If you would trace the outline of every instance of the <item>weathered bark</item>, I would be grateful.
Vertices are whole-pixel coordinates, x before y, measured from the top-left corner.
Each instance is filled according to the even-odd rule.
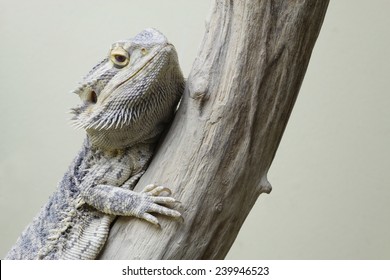
[[[220,259],[224,258],[236,237],[243,222],[260,194],[271,192],[271,187],[267,180],[267,173],[275,154],[298,93],[328,5],[328,0],[255,0],[239,1],[217,0],[209,20],[200,51],[191,71],[182,103],[169,132],[160,147],[147,172],[135,188],[140,190],[147,184],[153,182],[171,187],[174,197],[182,202],[177,208],[183,212],[184,222],[173,221],[159,216],[162,228],[157,228],[143,221],[131,218],[119,218],[112,228],[109,239],[100,258],[107,259]]]

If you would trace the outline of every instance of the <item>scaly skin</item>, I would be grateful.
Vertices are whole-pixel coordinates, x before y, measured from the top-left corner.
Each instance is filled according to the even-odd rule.
[[[147,29],[132,39],[114,43],[108,57],[94,67],[88,74],[75,92],[81,97],[82,104],[73,110],[73,122],[75,126],[85,129],[88,134],[81,150],[59,184],[57,189],[40,212],[22,234],[6,256],[7,259],[96,259],[107,238],[111,222],[119,215],[137,217],[157,225],[159,220],[150,213],[157,213],[176,218],[182,217],[179,212],[168,207],[175,202],[175,198],[159,195],[164,191],[170,193],[169,189],[152,184],[145,187],[144,191],[140,193],[131,190],[145,171],[152,156],[155,145],[162,132],[171,119],[184,87],[184,81],[174,48],[161,33],[153,29]]]

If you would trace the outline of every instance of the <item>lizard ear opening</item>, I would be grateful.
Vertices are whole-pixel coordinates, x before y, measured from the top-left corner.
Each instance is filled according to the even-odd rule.
[[[91,103],[96,104],[97,100],[97,95],[95,91],[90,91],[87,97],[87,101]]]

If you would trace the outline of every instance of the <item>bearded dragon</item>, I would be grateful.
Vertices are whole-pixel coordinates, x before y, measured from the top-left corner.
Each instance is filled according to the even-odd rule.
[[[7,259],[95,259],[101,250],[108,236],[111,223],[118,216],[132,216],[143,219],[155,225],[159,225],[158,219],[150,213],[156,213],[175,218],[181,218],[181,213],[169,207],[177,201],[172,196],[165,196],[161,193],[171,191],[167,188],[153,184],[147,185],[142,192],[134,192],[133,188],[146,169],[160,135],[172,118],[183,91],[185,83],[174,46],[167,41],[166,37],[155,29],[146,29],[131,39],[116,42],[111,47],[109,54],[87,74],[75,92],[81,98],[82,104],[72,110],[72,121],[75,126],[86,130],[87,136],[80,151],[58,185],[57,189],[32,222],[24,231],[6,256]]]

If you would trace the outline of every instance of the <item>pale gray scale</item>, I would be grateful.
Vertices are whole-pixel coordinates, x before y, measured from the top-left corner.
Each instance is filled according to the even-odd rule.
[[[92,168],[90,170],[88,176],[84,181],[89,181],[88,185],[84,183],[84,186],[92,186],[100,184],[104,181],[106,184],[114,186],[120,186],[131,176],[132,168],[133,163],[128,151],[115,155],[109,154],[99,154],[95,157],[95,161]],[[120,174],[120,176],[117,175]]]
[[[119,69],[115,68],[110,61],[106,58],[101,62],[94,67],[84,78],[79,88],[73,91],[79,95],[83,94],[82,93],[94,91],[98,97],[112,79],[114,77],[119,73]],[[79,108],[78,111],[82,111]]]
[[[72,116],[71,120],[76,121],[80,115],[81,114],[88,108],[89,104],[85,103],[83,103],[79,105],[78,106],[71,109],[71,112]]]
[[[71,204],[78,195],[79,197],[80,191],[78,187],[79,182],[83,180],[85,173],[80,170],[80,167],[89,151],[89,145],[85,142],[82,149],[76,157],[68,171],[64,175],[55,193],[51,197],[46,205],[42,209],[36,221],[40,221],[40,223],[33,223],[31,226],[31,231],[40,232],[41,241],[39,243],[46,246],[42,246],[33,251],[42,253],[41,248],[48,248],[48,239],[54,235],[53,231],[58,231],[59,225],[61,225],[63,220],[66,219],[68,211],[75,206]],[[52,252],[43,252],[43,256],[36,256],[42,258],[49,258],[55,254],[55,245]]]
[[[108,198],[106,207],[110,209],[114,213],[116,213],[124,215],[133,214],[128,210],[131,209],[138,208],[141,204],[141,200],[139,195],[133,195],[123,196],[123,192],[116,191],[111,194]]]
[[[85,199],[87,204],[79,208],[76,216],[77,223],[67,232],[66,244],[62,245],[62,249],[61,258],[68,259],[88,259],[96,257],[104,243],[108,235],[110,224],[115,217],[114,215],[123,214],[133,214],[132,209],[140,206],[139,195],[134,193],[130,194],[125,189],[116,187],[115,185],[122,184],[127,180],[129,176],[133,158],[128,154],[138,154],[133,150],[114,156],[110,156],[110,154],[100,154],[99,159],[94,168],[85,179],[83,183],[87,181],[89,176],[96,178],[96,171],[105,172],[104,180],[111,185],[96,185],[99,179],[95,180],[91,186],[87,188],[88,193]],[[114,163],[115,167],[108,172],[107,162]],[[116,177],[118,173],[122,173],[119,181]],[[103,166],[98,167],[99,163]],[[125,190],[126,194],[122,195]],[[110,174],[115,176],[109,176]]]
[[[147,212],[147,210],[153,207],[153,199],[145,194],[134,192],[130,190],[123,188],[117,188],[107,185],[98,185],[93,188],[86,189],[83,193],[83,197],[86,203],[90,205],[101,212],[111,215],[129,216],[133,216],[140,217],[142,213]]]
[[[108,235],[110,225],[115,218],[115,216],[107,215],[97,211],[89,209],[84,211],[83,215],[80,215],[75,229],[70,232],[61,253],[61,259],[94,259],[100,251],[106,240]]]
[[[132,153],[129,154],[130,158],[131,156],[131,161],[133,165],[133,177],[135,174],[142,173],[145,169],[145,168],[149,163],[153,154],[154,149],[154,145],[146,144],[140,144],[134,148]]]
[[[50,198],[48,202],[43,206],[38,214],[31,223],[24,231],[17,241],[15,245],[5,258],[12,259],[36,259],[55,258],[55,246],[52,248],[48,246],[49,240],[53,235],[53,231],[57,232],[59,226],[67,214],[68,209],[72,207],[71,202],[79,195],[78,182],[76,181],[82,180],[78,171],[79,166],[86,152],[86,146],[84,146],[75,159],[73,163],[60,182],[57,189]],[[48,250],[46,251],[42,251],[42,247]]]
[[[100,75],[97,79],[97,81],[92,87],[92,89],[97,93],[98,97],[100,93],[106,86],[111,80],[118,72],[119,70],[113,67],[109,69],[101,74]]]
[[[122,184],[130,177],[131,169],[131,163],[128,155],[124,154],[120,154],[113,158],[100,152],[91,148],[87,140],[82,149],[65,175],[59,184],[59,187],[38,215],[20,237],[14,247],[6,257],[10,259],[20,259],[33,258],[47,259],[70,258],[70,255],[63,256],[57,254],[62,254],[61,248],[69,248],[73,246],[72,244],[79,244],[75,248],[82,246],[77,240],[87,240],[92,236],[90,224],[99,227],[98,234],[94,247],[93,253],[89,253],[85,258],[95,256],[100,249],[96,247],[100,244],[104,244],[112,217],[107,218],[105,214],[86,206],[76,209],[76,205],[69,204],[76,201],[80,194],[80,187],[84,184],[89,183],[93,185],[97,184],[99,180],[105,180],[114,186],[118,186]],[[58,239],[53,242],[47,240],[54,235],[58,235]],[[122,176],[119,181],[115,174],[122,170]],[[106,175],[111,172],[113,176],[98,176],[99,178],[93,177],[100,172],[100,175]],[[115,162],[116,168],[107,164]],[[81,186],[78,182],[84,182]],[[47,249],[44,251],[40,250],[43,248]],[[73,216],[68,216],[73,212]],[[62,228],[62,232],[58,231]]]
[[[55,255],[55,253],[48,254],[47,258],[76,259],[90,259],[96,257],[107,237],[110,224],[115,217],[111,215],[104,214],[94,207],[100,203],[104,203],[104,199],[99,199],[94,195],[95,191],[92,191],[89,197],[90,203],[80,206],[76,210],[73,215],[72,220],[77,221],[74,223],[70,222],[66,230],[62,233],[64,238],[59,239],[55,247],[58,249],[60,256]],[[86,167],[84,162],[89,161],[93,163],[84,175],[81,185],[77,186],[81,193],[87,184],[90,189],[94,189],[102,180],[108,183],[110,189],[115,189],[126,181],[130,177],[131,171],[131,163],[126,152],[115,155],[108,153],[103,153],[98,150],[92,149],[85,156],[85,161],[78,166],[81,167]],[[120,169],[122,172],[122,177],[118,181],[116,174]]]
[[[88,75],[85,75],[83,79],[88,81],[89,77],[93,76],[93,75],[100,67],[108,62],[108,58],[104,58],[104,59],[95,65],[87,74]]]
[[[131,55],[132,45],[133,47],[133,42],[129,40],[123,40],[121,41],[117,41],[116,43],[112,44],[111,49],[111,50],[116,48],[119,47],[123,48],[124,49]]]
[[[145,30],[136,35],[132,40],[133,44],[137,45],[137,44],[142,46],[149,45],[155,45],[160,44],[162,45],[167,43],[167,40],[165,36],[156,30],[152,29],[145,29]]]
[[[110,68],[106,67],[110,64],[108,58],[104,58],[103,60],[94,66],[82,80],[82,81],[77,89],[73,91],[77,94],[81,94],[80,93],[86,90],[90,90],[95,84],[97,84],[99,76],[100,76]]]
[[[121,178],[122,178],[122,174],[124,170],[125,169],[120,169],[116,174],[117,181],[118,180]]]

